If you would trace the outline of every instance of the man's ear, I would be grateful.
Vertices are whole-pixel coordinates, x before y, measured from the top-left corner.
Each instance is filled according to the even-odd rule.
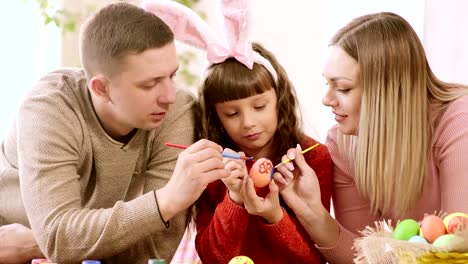
[[[89,86],[92,93],[103,100],[108,101],[110,100],[109,80],[103,75],[102,74],[98,74],[98,75],[92,77],[89,82]]]

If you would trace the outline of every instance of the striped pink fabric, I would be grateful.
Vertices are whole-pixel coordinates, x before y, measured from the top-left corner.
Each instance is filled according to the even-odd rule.
[[[195,247],[195,243],[196,229],[192,221],[187,228],[184,235],[174,256],[170,264],[202,264]]]

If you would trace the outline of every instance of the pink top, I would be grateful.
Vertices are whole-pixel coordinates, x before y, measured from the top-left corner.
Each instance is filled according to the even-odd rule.
[[[468,96],[464,96],[452,102],[442,114],[438,122],[434,126],[434,133],[430,158],[427,165],[427,178],[422,196],[413,210],[402,218],[410,218],[421,221],[425,213],[431,213],[435,211],[452,212],[468,212],[468,179],[467,175],[468,171]],[[352,249],[354,239],[358,237],[357,232],[363,229],[368,225],[374,226],[374,221],[385,219],[392,219],[392,223],[398,219],[394,214],[371,216],[369,202],[361,198],[353,178],[354,176],[350,166],[350,161],[338,152],[336,140],[338,127],[334,126],[329,131],[326,143],[334,163],[334,185],[333,199],[335,216],[340,225],[340,235],[338,243],[332,248],[318,248],[324,256],[330,263],[353,263],[354,253]]]

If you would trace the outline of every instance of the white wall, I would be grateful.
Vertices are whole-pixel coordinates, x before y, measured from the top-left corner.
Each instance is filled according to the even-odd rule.
[[[327,123],[327,116],[328,110],[321,103],[324,82],[321,73],[321,66],[327,46],[326,32],[323,26],[326,18],[325,13],[326,8],[325,1],[288,0],[286,6],[284,1],[254,0],[252,4],[252,39],[262,43],[273,52],[286,70],[296,89],[298,95],[305,128],[307,133],[316,138],[321,138],[323,124]]]
[[[424,32],[424,43],[431,67],[435,74],[444,81],[457,82],[468,84],[468,18],[467,14],[468,10],[468,1],[464,0],[449,0],[445,1],[435,0],[426,0]]]

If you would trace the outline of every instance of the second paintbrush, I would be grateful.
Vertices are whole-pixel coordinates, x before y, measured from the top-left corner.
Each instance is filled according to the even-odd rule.
[[[309,151],[319,146],[320,144],[318,143],[302,151],[302,154],[304,154]],[[287,163],[291,161],[291,159],[287,159],[283,161],[275,166],[274,167],[274,168],[278,168],[279,166]]]

